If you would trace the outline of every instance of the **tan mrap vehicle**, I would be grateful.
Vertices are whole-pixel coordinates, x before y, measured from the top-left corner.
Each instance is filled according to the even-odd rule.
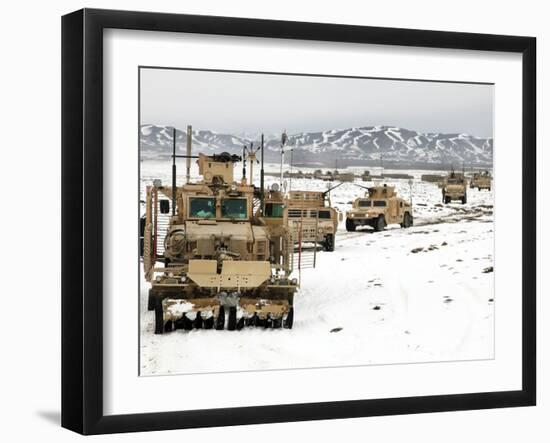
[[[440,184],[442,191],[442,199],[443,203],[447,204],[454,200],[460,200],[464,205],[467,201],[467,180],[463,173],[458,173],[453,170],[448,175]]]
[[[410,202],[398,197],[393,186],[388,186],[385,184],[381,186],[368,187],[368,193],[362,198],[357,198],[352,204],[352,209],[346,213],[346,220],[345,224],[347,232],[354,232],[358,226],[370,226],[376,231],[382,231],[387,225],[396,223],[400,224],[402,228],[407,228],[413,225],[413,215],[412,206]]]
[[[474,173],[470,181],[470,188],[476,188],[479,190],[486,189],[490,191],[492,182],[492,177],[488,170],[484,170],[486,171]]]
[[[160,334],[176,329],[210,328],[234,330],[247,326],[279,327],[292,328],[294,314],[293,299],[299,283],[292,277],[288,258],[292,251],[288,233],[282,226],[276,233],[253,213],[253,206],[258,201],[257,189],[244,178],[240,183],[233,179],[234,163],[241,160],[237,155],[223,154],[209,156],[199,154],[197,163],[202,180],[175,187],[175,163],[174,161],[172,187],[163,187],[158,182],[146,188],[146,209],[143,224],[143,259],[145,278],[151,285],[148,308],[155,310],[155,333]],[[161,216],[167,218],[166,232],[162,234]]]
[[[338,224],[338,213],[335,209],[331,207],[330,198],[330,191],[336,187],[333,187],[327,191],[289,191],[284,201],[283,220],[283,225],[288,227],[296,241],[300,243],[312,243],[321,244],[324,250],[331,252],[335,250],[335,241]]]

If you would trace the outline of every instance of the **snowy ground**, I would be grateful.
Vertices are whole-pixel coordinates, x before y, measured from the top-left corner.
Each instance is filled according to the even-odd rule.
[[[142,278],[140,299],[141,321],[141,375],[191,373],[440,361],[493,358],[494,295],[493,286],[493,192],[468,189],[468,204],[441,205],[441,191],[435,184],[420,182],[421,171],[403,171],[415,176],[412,192],[415,226],[407,230],[391,225],[383,232],[375,233],[367,228],[351,233],[346,232],[341,222],[337,235],[335,252],[318,252],[316,268],[302,271],[301,288],[295,299],[295,318],[293,330],[266,330],[249,328],[241,331],[181,330],[159,336],[154,334],[154,315],[146,309],[148,285]],[[352,200],[364,191],[347,182],[332,192],[332,204],[344,213],[349,208]],[[168,184],[170,167],[167,163],[142,162],[142,184],[150,183],[153,178],[161,177]],[[327,182],[304,179],[292,179],[292,189],[326,189]],[[391,180],[402,197],[410,198],[409,180]],[[274,177],[266,177],[266,183],[276,181]]]

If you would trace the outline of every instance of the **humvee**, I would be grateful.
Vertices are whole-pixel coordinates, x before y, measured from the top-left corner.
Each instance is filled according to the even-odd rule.
[[[454,200],[460,200],[464,205],[467,201],[467,180],[464,173],[459,173],[452,170],[444,179],[440,186],[442,190],[442,199],[443,203],[447,204]]]
[[[358,226],[370,226],[376,231],[382,231],[387,225],[396,223],[400,224],[402,228],[407,228],[413,225],[413,213],[411,203],[402,198],[398,197],[393,186],[388,186],[385,184],[382,186],[377,186],[366,188],[368,191],[365,197],[355,199],[352,205],[352,209],[346,213],[346,219],[345,224],[347,232],[354,232]]]
[[[293,299],[298,287],[297,279],[292,278],[289,257],[293,250],[288,231],[283,225],[273,229],[254,213],[254,206],[264,195],[243,177],[242,182],[236,182],[233,177],[234,164],[242,159],[238,156],[224,153],[218,155],[199,155],[197,163],[202,180],[175,186],[175,160],[173,165],[172,187],[166,187],[157,181],[146,188],[146,210],[142,225],[143,246],[142,250],[145,279],[151,283],[148,308],[155,311],[155,333],[160,334],[177,329],[189,330],[194,328],[235,330],[247,326],[279,327],[292,328],[294,314]],[[166,233],[162,235],[160,219],[163,214],[168,217]],[[159,248],[159,242],[163,242],[163,248]]]
[[[479,190],[484,189],[491,190],[492,178],[490,172],[486,170],[481,172],[474,173],[470,181],[470,188],[476,188]]]

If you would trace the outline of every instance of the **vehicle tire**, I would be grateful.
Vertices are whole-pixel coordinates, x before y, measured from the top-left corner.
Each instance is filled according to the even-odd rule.
[[[215,322],[215,329],[218,330],[223,330],[225,325],[225,310],[223,306],[220,306],[219,312]]]
[[[408,228],[413,225],[412,217],[409,212],[406,212],[403,217],[403,223],[400,225],[404,228]]]
[[[229,310],[228,324],[227,329],[231,331],[235,330],[236,328],[237,322],[237,318],[236,316],[237,312],[236,307],[230,307]]]
[[[291,306],[286,318],[283,322],[283,327],[286,329],[292,329],[293,325],[293,318],[294,310],[292,306]]]
[[[163,310],[162,297],[158,296],[156,297],[155,298],[155,334],[163,334],[164,332],[164,325]]]
[[[151,311],[155,309],[155,298],[156,296],[152,289],[150,289],[148,295],[148,311]]]
[[[385,222],[384,216],[382,215],[380,215],[376,220],[374,226],[374,228],[375,232],[379,232],[383,230],[386,225]]]
[[[173,322],[170,320],[164,324],[164,332],[172,332],[173,328]]]
[[[325,240],[323,244],[324,248],[324,250],[329,252],[333,252],[335,248],[334,239],[334,235],[332,234],[328,234],[325,236]]]
[[[462,197],[461,200],[462,204],[466,204],[467,203],[467,199],[466,195]]]
[[[202,329],[203,325],[203,320],[201,316],[201,312],[199,310],[196,314],[196,316],[193,322],[193,328],[196,329]]]
[[[346,230],[349,232],[353,232],[356,230],[356,226],[354,222],[352,220],[348,219],[346,219]]]

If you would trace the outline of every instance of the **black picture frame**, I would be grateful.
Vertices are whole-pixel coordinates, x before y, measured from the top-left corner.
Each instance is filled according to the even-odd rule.
[[[536,38],[526,37],[431,31],[207,16],[83,9],[64,16],[62,20],[62,426],[83,434],[94,434],[328,419],[536,405],[536,78]],[[103,412],[102,271],[102,209],[103,175],[102,120],[103,30],[108,28],[307,40],[508,52],[521,54],[523,71],[522,124],[522,190],[523,198],[522,221],[522,390],[513,391],[280,405],[106,416]]]

